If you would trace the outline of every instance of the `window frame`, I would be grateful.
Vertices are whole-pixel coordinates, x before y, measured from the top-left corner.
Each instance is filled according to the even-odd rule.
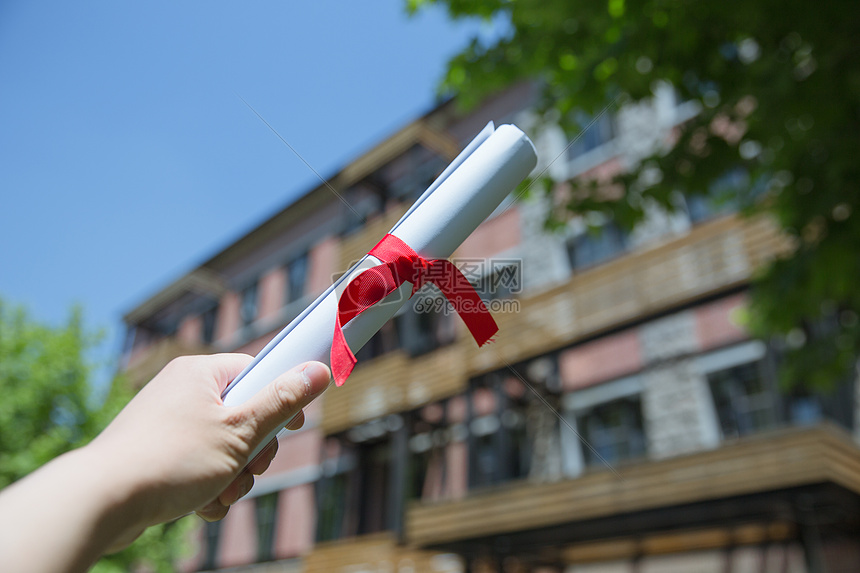
[[[695,368],[703,378],[710,406],[712,421],[709,422],[714,428],[721,442],[733,438],[725,436],[724,425],[714,394],[712,383],[712,376],[717,373],[740,367],[744,365],[756,363],[763,387],[770,394],[771,410],[769,416],[771,420],[770,429],[785,422],[781,393],[778,390],[771,362],[771,358],[766,344],[759,340],[751,340],[715,350],[701,354],[695,358]],[[752,434],[758,433],[753,430]]]
[[[255,521],[257,533],[257,562],[267,562],[275,559],[275,547],[278,522],[280,490],[276,490],[265,494],[257,496],[253,499],[255,506]]]
[[[562,462],[564,474],[570,477],[576,477],[589,468],[598,468],[608,463],[612,464],[645,458],[649,453],[648,433],[642,404],[645,386],[643,374],[635,374],[566,393],[562,396],[562,406],[565,423],[576,432],[562,431]],[[583,429],[583,417],[597,408],[615,402],[637,398],[639,405],[639,418],[641,425],[642,449],[636,454],[615,459],[596,460],[588,459],[594,455],[591,442],[586,445],[587,436]]]
[[[284,270],[286,275],[285,288],[286,292],[284,298],[285,306],[303,299],[307,293],[307,286],[310,267],[310,258],[308,250],[289,259],[284,265]],[[301,284],[297,285],[294,278],[297,268],[302,270]]]
[[[243,287],[240,291],[239,296],[239,316],[242,329],[250,327],[257,319],[259,315],[259,279],[255,279]]]
[[[624,255],[630,248],[630,233],[623,231],[614,221],[606,221],[597,229],[589,228],[570,237],[565,242],[565,252],[570,270],[574,273],[579,272],[607,263]],[[582,251],[583,247],[587,247],[587,259],[582,261],[577,261],[577,252]],[[609,239],[613,244],[606,244]],[[599,250],[604,252],[594,253]]]
[[[214,343],[217,336],[218,322],[220,309],[220,305],[216,302],[206,309],[200,314],[201,328],[200,335],[202,344],[208,346]]]

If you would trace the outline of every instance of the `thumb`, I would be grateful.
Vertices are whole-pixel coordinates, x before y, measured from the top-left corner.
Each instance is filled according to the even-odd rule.
[[[245,403],[243,408],[248,419],[253,420],[258,435],[257,439],[261,439],[280,428],[327,387],[331,377],[329,368],[320,362],[306,362],[281,375]]]

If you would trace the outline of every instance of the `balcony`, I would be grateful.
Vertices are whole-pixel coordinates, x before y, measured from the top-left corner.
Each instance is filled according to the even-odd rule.
[[[324,395],[322,428],[328,435],[386,414],[410,409],[464,391],[469,378],[576,342],[649,316],[746,284],[755,268],[789,248],[788,242],[768,219],[745,220],[735,216],[727,216],[698,226],[686,235],[651,249],[632,252],[605,264],[575,275],[564,283],[542,293],[520,298],[521,311],[496,315],[500,330],[494,343],[484,348],[478,348],[462,327],[454,344],[415,359],[398,350],[357,366],[348,384]],[[349,248],[345,239],[344,258],[355,257],[370,239],[363,231]]]
[[[340,272],[346,271],[353,264],[359,260],[388,232],[407,210],[408,205],[399,204],[380,216],[372,219],[357,231],[344,237],[341,242],[339,250],[340,256],[338,266]]]
[[[198,354],[210,354],[215,351],[209,347],[201,345],[191,345],[180,340],[174,336],[161,339],[142,350],[136,351],[131,355],[125,370],[125,374],[129,380],[133,388],[140,388],[150,380],[171,360],[180,356]]]
[[[755,522],[774,524],[797,520],[791,513],[800,492],[808,499],[826,500],[850,518],[860,505],[860,450],[842,430],[827,425],[813,428],[795,428],[749,438],[712,450],[661,461],[642,462],[618,468],[621,477],[607,470],[595,471],[577,479],[541,484],[519,482],[471,493],[462,500],[413,504],[406,514],[406,539],[411,546],[467,552],[469,546],[502,535],[511,543],[567,546],[573,541],[590,542],[669,530]]]
[[[389,571],[400,570],[401,564],[408,565],[412,571],[460,571],[459,559],[448,555],[442,556],[429,552],[411,548],[398,544],[392,533],[380,533],[353,538],[317,544],[304,560],[304,573],[326,573],[334,571]]]

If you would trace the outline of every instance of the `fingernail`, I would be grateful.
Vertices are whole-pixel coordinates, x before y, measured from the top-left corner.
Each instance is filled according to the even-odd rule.
[[[318,387],[328,382],[330,376],[328,368],[318,362],[310,362],[302,369],[301,373],[305,388],[305,395],[309,396],[320,390],[314,390],[315,387]]]
[[[231,506],[233,505],[250,492],[253,487],[254,483],[253,479],[249,480],[243,480],[237,493],[236,499],[231,501],[227,506]]]
[[[252,479],[244,485],[242,495],[241,493],[240,497],[244,497],[246,495],[250,492],[254,485],[254,480]]]

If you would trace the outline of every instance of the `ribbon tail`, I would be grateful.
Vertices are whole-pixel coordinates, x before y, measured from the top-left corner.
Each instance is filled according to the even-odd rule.
[[[479,347],[492,340],[493,336],[498,332],[499,328],[485,304],[476,291],[474,287],[456,266],[446,259],[434,260],[433,264],[440,264],[444,268],[443,279],[431,279],[440,289],[453,306],[456,312],[460,315]]]
[[[331,355],[331,369],[334,380],[338,387],[342,386],[353,370],[357,362],[357,360],[346,342],[339,316],[337,315],[332,344]]]
[[[461,312],[460,315],[479,347],[487,343],[492,341],[499,328],[483,301],[475,292],[463,296],[461,295],[457,297],[463,307],[476,310]],[[457,302],[453,301],[451,302],[457,305]],[[466,303],[462,304],[465,299]]]

